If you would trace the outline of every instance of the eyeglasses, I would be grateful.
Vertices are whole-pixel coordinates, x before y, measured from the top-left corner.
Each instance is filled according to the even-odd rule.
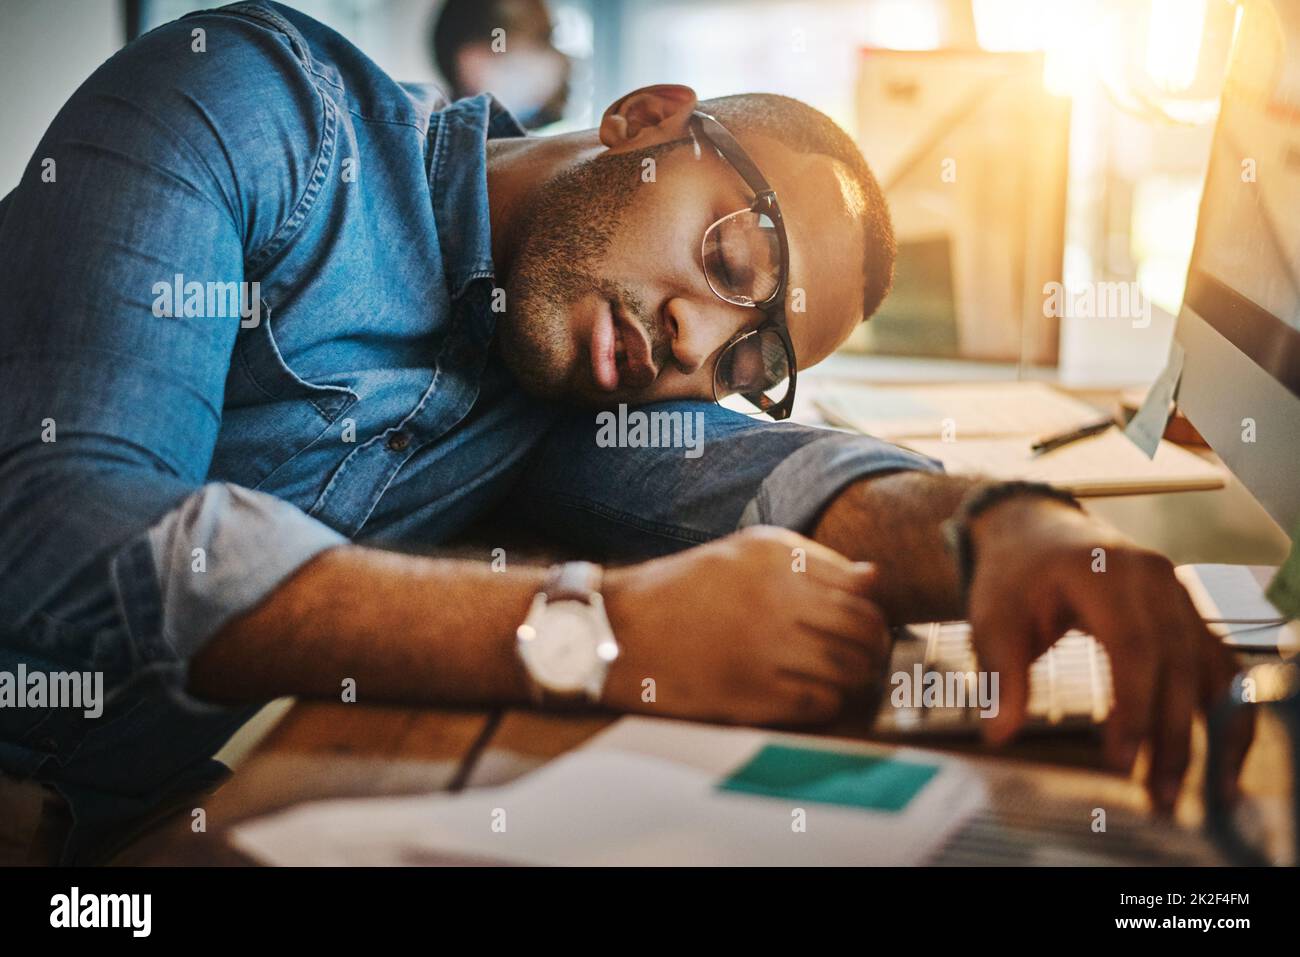
[[[784,304],[789,264],[789,251],[783,220],[774,190],[736,139],[719,121],[704,112],[694,111],[690,127],[727,161],[755,194],[751,205],[718,219],[704,231],[701,253],[704,272],[711,291],[726,303],[762,310],[764,318],[755,329],[738,334],[723,347],[713,371],[714,401],[732,408],[729,398],[740,397],[748,406],[739,411],[784,420],[791,414],[798,368],[786,321]]]

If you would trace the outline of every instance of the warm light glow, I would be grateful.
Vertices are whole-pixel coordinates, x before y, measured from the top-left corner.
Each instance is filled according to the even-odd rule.
[[[1166,95],[1187,91],[1196,79],[1206,24],[1207,0],[1149,0],[1149,5],[1123,6],[1117,3],[1100,5],[1094,0],[972,0],[976,34],[981,48],[991,51],[1043,50],[1045,54],[1045,85],[1052,94],[1074,96],[1095,79],[1099,64],[1107,58],[1098,51],[1114,56],[1116,51],[1128,51],[1124,68],[1145,72],[1152,86]],[[1134,44],[1124,35],[1141,29],[1145,14],[1146,49],[1143,61],[1140,36]]]
[[[1145,297],[1168,312],[1177,313],[1183,294],[1188,265],[1191,258],[1202,183],[1200,176],[1150,174],[1137,181],[1133,188],[1129,247],[1137,265],[1137,277]]]
[[[936,10],[932,3],[918,3],[913,0],[881,0],[866,9],[867,33],[874,45],[890,49],[907,50],[925,50],[938,48],[940,40],[940,26]]]
[[[1090,0],[1077,0],[1077,2],[1054,2],[1043,5],[1040,15],[1043,19],[1044,85],[1049,93],[1060,96],[1077,96],[1096,81],[1096,59],[1094,47],[1098,41],[1098,15],[1095,3]]]
[[[1023,51],[1042,50],[1044,54],[1044,83],[1048,92],[1060,96],[1075,96],[1094,79],[1091,50],[1092,36],[1096,31],[1096,7],[1093,0],[973,0],[973,12],[977,39],[982,49],[993,51]]]
[[[1043,49],[1042,20],[1060,17],[1063,4],[1054,0],[973,0],[973,11],[977,40],[982,49],[990,51],[1025,51]]]
[[[1195,79],[1204,31],[1206,6],[1205,0],[1152,0],[1147,39],[1146,69],[1153,82],[1162,90],[1170,94],[1187,90]]]

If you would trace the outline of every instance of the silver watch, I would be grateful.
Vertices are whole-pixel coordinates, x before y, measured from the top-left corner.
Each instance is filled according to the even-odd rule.
[[[517,651],[531,683],[534,698],[541,703],[553,698],[570,700],[585,697],[593,702],[601,699],[609,666],[618,657],[619,647],[607,618],[601,593],[602,568],[587,562],[570,562],[552,568],[541,590],[534,599],[527,617],[517,630]]]

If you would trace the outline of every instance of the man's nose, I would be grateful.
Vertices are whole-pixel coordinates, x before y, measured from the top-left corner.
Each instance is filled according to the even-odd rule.
[[[715,297],[702,301],[686,297],[677,297],[670,300],[665,306],[673,357],[682,372],[689,375],[696,371],[720,348],[744,327],[749,310],[723,302]]]

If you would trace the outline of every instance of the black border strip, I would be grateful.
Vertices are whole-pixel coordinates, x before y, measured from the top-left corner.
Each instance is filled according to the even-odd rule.
[[[1271,375],[1294,395],[1300,398],[1300,332],[1202,270],[1194,267],[1189,273],[1184,304],[1199,315],[1259,366]]]
[[[1180,942],[1191,936],[1212,941],[1216,953],[1230,953],[1244,945],[1260,952],[1258,941],[1283,939],[1295,929],[1295,872],[1287,869],[1017,868],[638,869],[328,868],[29,869],[0,872],[6,938],[18,942],[13,953],[30,953],[49,942],[75,948],[114,949],[139,943],[129,928],[53,928],[54,895],[120,893],[150,893],[151,941],[191,949],[196,938],[240,955],[292,940],[300,950],[322,946],[328,952],[374,952],[376,938],[408,934],[430,936],[440,927],[495,940],[512,949],[536,948],[537,928],[554,924],[556,899],[595,900],[618,895],[618,927],[651,927],[666,940],[695,939],[704,949],[760,953],[807,950],[816,933],[814,915],[831,911],[816,903],[851,889],[862,899],[856,924],[864,935],[883,929],[878,941],[914,939],[971,949],[972,940],[1037,940],[1043,927],[1058,928],[1072,940],[1123,938]],[[808,895],[810,915],[789,914],[791,886]],[[1250,926],[1187,929],[1182,922],[1244,919]],[[1133,919],[1152,922],[1151,929],[1132,926]],[[942,919],[936,920],[934,901],[942,901]]]

